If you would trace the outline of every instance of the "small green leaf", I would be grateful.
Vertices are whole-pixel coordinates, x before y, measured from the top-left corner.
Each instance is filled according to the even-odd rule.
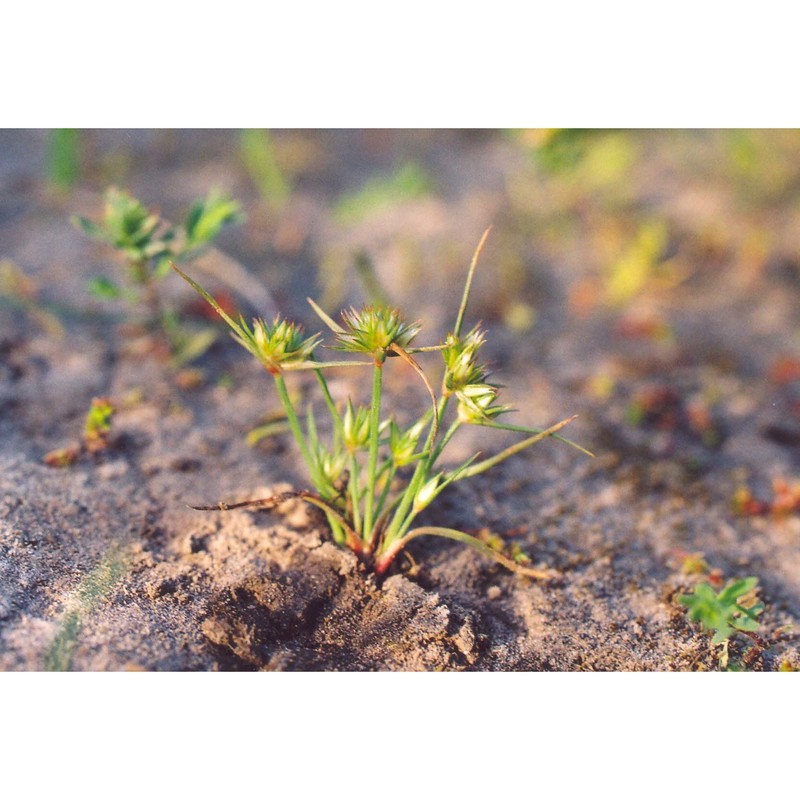
[[[180,368],[192,362],[204,354],[213,345],[217,338],[217,332],[211,328],[207,328],[187,336],[186,336],[173,356],[172,363],[175,368]]]
[[[73,215],[70,220],[74,227],[80,230],[87,235],[94,239],[104,241],[109,241],[109,238],[105,230],[98,225],[87,218],[79,215]]]
[[[96,276],[89,281],[87,285],[88,290],[95,298],[107,300],[119,299],[123,293],[120,287],[115,282],[108,278],[103,276]]]

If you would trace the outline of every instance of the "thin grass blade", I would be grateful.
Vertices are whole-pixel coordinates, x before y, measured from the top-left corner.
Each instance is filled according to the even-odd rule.
[[[492,227],[491,225],[484,233],[475,251],[469,268],[466,282],[453,333],[459,338],[467,307],[473,279],[475,271],[479,258]]]
[[[345,333],[345,329],[337,323],[328,315],[322,309],[312,298],[307,297],[307,300],[313,309],[330,330],[338,334]]]
[[[454,540],[470,547],[499,563],[511,571],[538,580],[547,581],[556,580],[560,574],[553,570],[539,569],[524,566],[501,554],[473,535],[454,529],[438,527],[426,527],[415,528],[395,543],[395,548],[399,551],[410,541],[421,536],[431,535]]]

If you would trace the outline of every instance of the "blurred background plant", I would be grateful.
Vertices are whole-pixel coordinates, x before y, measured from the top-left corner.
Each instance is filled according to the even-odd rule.
[[[181,224],[171,224],[126,192],[113,187],[105,191],[102,221],[97,223],[83,216],[73,216],[73,224],[87,236],[111,246],[125,261],[127,286],[121,286],[106,275],[97,277],[90,282],[90,291],[98,298],[114,300],[121,298],[146,307],[145,327],[150,334],[159,333],[158,339],[174,367],[180,368],[203,354],[216,338],[216,331],[206,326],[199,330],[189,330],[180,320],[177,309],[166,307],[157,283],[170,271],[170,261],[190,261],[207,248],[225,226],[243,219],[239,204],[214,189],[204,199],[194,201]]]
[[[59,193],[66,194],[71,191],[79,178],[80,170],[80,153],[81,137],[78,129],[54,129],[49,132],[48,145],[47,171],[50,185]]]
[[[291,179],[281,167],[270,132],[264,129],[243,129],[239,135],[239,146],[242,160],[248,174],[263,200],[272,208],[279,211],[285,207],[293,190]]]

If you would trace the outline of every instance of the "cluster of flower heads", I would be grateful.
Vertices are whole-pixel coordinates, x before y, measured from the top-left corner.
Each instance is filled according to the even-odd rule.
[[[477,326],[462,338],[449,334],[445,342],[445,347],[442,351],[446,367],[443,386],[445,396],[454,394],[458,401],[458,414],[462,422],[471,423],[486,421],[510,410],[508,406],[494,405],[500,387],[486,382],[489,374],[485,365],[478,362],[478,351],[485,341],[485,333]]]

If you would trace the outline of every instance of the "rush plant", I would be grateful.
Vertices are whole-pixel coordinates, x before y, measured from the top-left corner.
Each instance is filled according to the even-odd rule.
[[[214,330],[206,329],[189,333],[181,323],[176,311],[167,307],[160,294],[158,284],[170,271],[170,263],[174,261],[187,262],[200,255],[213,241],[225,226],[242,220],[240,205],[217,191],[211,191],[206,198],[193,202],[181,224],[171,224],[129,194],[111,186],[104,194],[103,218],[99,223],[78,215],[72,218],[73,224],[85,234],[112,247],[125,263],[126,285],[121,286],[108,277],[96,277],[89,286],[94,295],[104,299],[124,299],[145,309],[145,326],[162,338],[176,367],[182,366],[202,354],[212,343],[216,335]]]
[[[262,364],[274,381],[290,427],[314,488],[233,504],[193,507],[205,511],[250,507],[271,508],[294,496],[323,510],[336,542],[353,550],[379,574],[384,573],[396,557],[411,541],[422,536],[437,536],[464,543],[516,572],[538,579],[549,579],[555,573],[529,566],[527,557],[518,549],[505,553],[494,536],[488,541],[454,528],[415,524],[418,516],[450,485],[482,473],[549,436],[592,454],[557,433],[575,417],[571,417],[544,429],[507,425],[497,420],[511,408],[498,403],[499,387],[489,380],[489,372],[478,356],[486,336],[479,326],[463,334],[464,322],[476,265],[487,236],[487,230],[474,254],[453,328],[442,344],[416,346],[420,323],[408,323],[397,309],[384,304],[343,311],[339,323],[325,313],[311,298],[309,302],[333,336],[331,348],[351,357],[343,360],[320,360],[317,355],[321,334],[306,337],[297,324],[277,318],[270,323],[262,319],[231,318],[207,291],[173,264],[174,270],[208,301],[232,329],[234,338]],[[402,361],[416,372],[429,397],[431,406],[412,423],[400,422],[394,412],[384,416],[384,371],[392,361]],[[472,425],[524,434],[524,438],[489,458],[477,453],[454,467],[441,465],[447,446],[462,427]],[[312,370],[331,418],[331,435],[325,439],[321,434],[311,405],[302,418],[286,386],[286,373]],[[357,368],[372,371],[370,405],[356,405],[351,398],[341,406],[333,399],[325,374],[328,369]],[[415,357],[421,354],[444,358],[444,372],[440,390],[436,393]]]

